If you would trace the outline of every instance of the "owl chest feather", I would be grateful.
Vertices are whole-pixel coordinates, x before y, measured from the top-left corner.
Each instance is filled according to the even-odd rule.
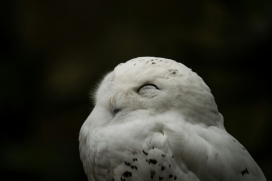
[[[196,130],[197,126],[186,124],[180,127],[175,124],[164,124],[161,122],[144,122],[139,121],[112,125],[97,128],[87,137],[86,146],[88,150],[88,154],[91,173],[91,177],[98,181],[103,180],[111,181],[113,180],[130,181],[175,180],[182,180],[195,181],[212,180],[216,181],[224,178],[228,178],[228,174],[237,175],[228,179],[230,180],[236,178],[236,180],[244,180],[258,178],[259,171],[254,162],[240,143],[228,134],[215,128],[215,130],[200,127]],[[251,160],[250,162],[245,162],[245,160]],[[246,173],[250,170],[250,175]],[[206,175],[201,173],[208,173]]]
[[[169,146],[169,140],[172,135],[167,135],[164,131],[164,125],[160,122],[154,123],[151,119],[150,122],[144,122],[138,121],[126,123],[110,125],[105,127],[100,127],[94,130],[88,137],[86,143],[89,155],[90,166],[93,177],[97,180],[120,180],[124,181],[127,180],[136,181],[140,180],[144,181],[159,180],[182,180],[188,177],[195,177],[193,173],[184,174],[183,172],[188,172],[184,164],[182,169],[181,164],[177,165],[175,156]],[[196,178],[191,181],[196,181],[199,179]]]

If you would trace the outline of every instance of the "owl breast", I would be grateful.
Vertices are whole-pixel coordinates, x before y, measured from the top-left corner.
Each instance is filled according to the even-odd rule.
[[[171,151],[168,144],[169,136],[164,130],[164,124],[158,119],[147,118],[148,121],[138,118],[127,123],[121,122],[116,124],[112,124],[94,129],[90,135],[87,135],[88,139],[86,139],[86,147],[88,150],[89,156],[88,165],[91,161],[91,166],[92,174],[88,177],[94,177],[96,181],[105,180],[111,181],[114,180],[140,181],[139,180],[145,181],[158,180],[182,180],[186,177],[184,174],[176,163],[175,155]]]

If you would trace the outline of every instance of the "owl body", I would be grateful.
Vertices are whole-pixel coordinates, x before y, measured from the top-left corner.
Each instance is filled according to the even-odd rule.
[[[222,115],[218,112],[216,104],[209,88],[198,75],[185,66],[172,60],[152,57],[140,57],[119,65],[103,79],[95,94],[95,107],[81,128],[79,137],[80,145],[80,156],[83,163],[84,169],[89,181],[148,181],[157,180],[170,181],[175,180],[180,181],[184,180],[189,181],[247,181],[266,181],[263,173],[247,151],[238,141],[226,132]]]

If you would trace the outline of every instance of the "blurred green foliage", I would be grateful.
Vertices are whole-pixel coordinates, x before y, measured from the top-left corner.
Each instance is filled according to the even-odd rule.
[[[169,58],[182,62],[200,75],[210,87],[216,99],[220,111],[224,116],[226,129],[246,147],[263,170],[268,180],[272,180],[271,170],[272,162],[270,143],[271,137],[271,69],[269,65],[271,58],[271,43],[272,1],[265,0],[255,1],[219,1],[215,0],[201,1],[120,1],[62,0],[58,1],[48,0],[30,0],[20,1],[12,0],[1,2],[0,6],[1,18],[0,41],[1,45],[0,56],[0,70],[1,86],[0,93],[1,119],[0,180],[40,180],[45,181],[64,180],[68,181],[79,180],[87,180],[84,174],[78,151],[78,133],[82,124],[92,109],[92,105],[89,99],[89,91],[94,88],[103,75],[114,68],[117,64],[139,56],[153,56]]]

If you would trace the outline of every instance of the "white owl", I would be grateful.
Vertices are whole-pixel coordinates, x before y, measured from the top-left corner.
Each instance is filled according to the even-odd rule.
[[[79,138],[80,157],[83,163],[84,169],[89,181],[217,181],[266,181],[265,176],[259,167],[244,147],[225,130],[223,118],[219,112],[213,96],[209,88],[198,75],[182,64],[169,59],[152,57],[139,57],[119,65],[111,72],[107,74],[99,86],[95,94],[95,107],[81,128]]]

